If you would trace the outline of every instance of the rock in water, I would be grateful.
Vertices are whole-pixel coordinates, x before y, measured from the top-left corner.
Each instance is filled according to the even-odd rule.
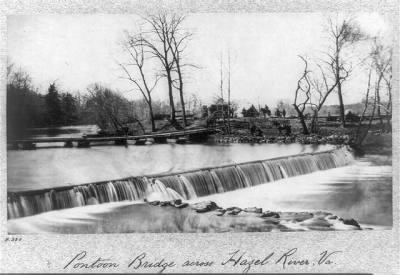
[[[180,199],[175,200],[173,201],[175,205],[179,205],[182,204],[182,200]]]
[[[165,206],[170,206],[174,205],[172,204],[168,201],[162,201],[161,203],[160,201],[160,206],[164,207]]]
[[[242,209],[238,207],[230,207],[226,208],[227,211],[231,211],[236,210],[237,211],[238,210],[242,211]]]
[[[224,209],[216,209],[217,214],[215,215],[219,216],[223,216],[225,214],[226,210]]]
[[[270,211],[267,211],[263,213],[262,212],[261,217],[269,217],[276,218],[280,218],[280,215],[278,213]]]
[[[180,204],[175,204],[173,205],[177,208],[186,208],[188,205],[188,203],[182,203]]]
[[[357,221],[353,219],[345,219],[344,218],[343,223],[347,225],[351,225],[356,226],[356,227],[361,228],[361,227]]]
[[[261,214],[262,212],[262,208],[252,207],[247,208],[243,209],[244,212],[257,213]]]
[[[237,215],[241,212],[243,211],[239,208],[235,208],[231,210],[228,210],[227,213],[229,215]]]
[[[205,201],[197,203],[192,206],[195,211],[199,213],[209,212],[210,211],[215,210],[219,208],[220,208],[215,202],[211,201]]]

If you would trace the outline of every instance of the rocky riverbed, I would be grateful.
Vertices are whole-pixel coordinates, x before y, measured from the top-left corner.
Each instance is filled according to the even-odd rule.
[[[278,212],[266,210],[256,207],[241,208],[233,206],[233,207],[222,208],[212,201],[204,201],[189,205],[179,200],[163,202],[154,201],[149,203],[153,206],[183,208],[187,208],[189,211],[196,212],[191,214],[198,217],[198,223],[205,225],[215,229],[220,232],[247,232],[294,231],[298,231],[321,230],[325,231],[332,230],[363,230],[355,219],[344,219],[328,212],[319,211],[311,212]],[[207,232],[213,231],[204,227],[201,229]],[[209,222],[202,221],[205,217]]]
[[[343,219],[331,213],[319,211],[311,212],[287,212],[271,211],[255,207],[244,208],[234,207],[223,208],[211,201],[205,201],[189,204],[180,200],[172,201],[156,201],[137,203],[130,202],[110,203],[102,205],[95,205],[48,212],[33,216],[8,221],[8,231],[12,234],[59,233],[75,234],[97,233],[156,233],[237,232],[268,232],[299,231],[315,231],[360,230],[370,228],[363,228],[353,219]]]

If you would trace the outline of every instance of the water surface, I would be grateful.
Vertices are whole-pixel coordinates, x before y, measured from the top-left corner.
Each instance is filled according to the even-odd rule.
[[[146,146],[103,146],[88,148],[47,148],[29,151],[7,151],[8,191],[19,191],[48,188],[99,181],[110,180],[132,176],[139,176],[163,173],[181,172],[194,169],[259,160],[298,154],[330,150],[335,147],[330,145],[272,144],[207,144],[157,144]],[[263,184],[257,186],[195,199],[191,201],[212,200],[224,207],[235,206],[244,207],[261,206],[264,210],[283,211],[308,211],[323,210],[334,213],[345,218],[354,218],[362,224],[387,227],[392,226],[392,173],[391,158],[377,155],[357,159],[351,165]],[[78,136],[83,134],[74,128],[62,132],[55,136]],[[107,204],[93,206],[97,212],[110,211]],[[66,210],[71,214],[80,212],[78,207],[74,210]],[[83,214],[86,207],[80,207]],[[73,215],[65,220],[73,219]],[[90,132],[95,128],[89,127]],[[118,210],[114,214],[118,216]]]
[[[155,144],[141,146],[131,145],[127,147],[119,146],[103,146],[87,148],[50,148],[33,150],[7,151],[8,191],[18,191],[49,188],[53,187],[115,179],[132,176],[140,176],[161,173],[179,172],[193,169],[266,159],[283,156],[329,150],[335,148],[329,145],[321,146],[294,144],[285,145],[281,144],[213,144],[187,144],[183,145],[177,144]]]

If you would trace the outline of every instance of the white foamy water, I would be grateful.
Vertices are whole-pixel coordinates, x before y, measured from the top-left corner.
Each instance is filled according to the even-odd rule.
[[[80,185],[72,188],[71,187],[59,189],[54,188],[35,192],[9,193],[8,198],[8,215],[10,219],[34,215],[40,213],[60,209],[79,207],[92,204],[104,203],[128,200],[135,201],[143,199],[153,192],[164,194],[168,200],[179,199],[191,199],[217,193],[221,193],[275,181],[285,178],[297,176],[347,165],[353,162],[353,155],[344,147],[343,147],[332,151],[265,160],[212,168],[183,172],[179,174],[170,174],[166,176],[146,177],[138,177],[106,182]]]
[[[367,161],[356,161],[354,164],[347,166],[290,178],[283,179],[269,183],[230,192],[212,195],[195,199],[191,201],[211,200],[223,207],[237,206],[243,208],[257,206],[266,210],[281,211],[310,211],[321,210],[331,212],[346,218],[354,218],[358,221],[366,224],[392,226],[392,220],[392,166],[377,166]]]
[[[392,224],[391,166],[385,165],[376,165],[364,159],[353,163],[352,165],[280,180],[251,187],[189,200],[192,203],[205,200],[211,200],[223,207],[236,206],[244,208],[254,206],[273,211],[326,211],[345,218],[353,218],[362,224],[377,228],[390,228]],[[133,228],[139,232],[145,232],[154,226],[163,230],[163,225],[154,222],[157,216],[160,220],[179,220],[180,212],[173,212],[164,217],[165,213],[158,213],[162,208],[152,208],[151,215],[153,223],[149,222],[149,208],[141,202],[123,201],[87,206],[48,212],[30,217],[9,220],[9,232],[30,233],[91,233],[112,232],[116,233],[133,232]],[[286,226],[295,228],[300,225],[288,224]],[[341,229],[339,224],[337,229]]]

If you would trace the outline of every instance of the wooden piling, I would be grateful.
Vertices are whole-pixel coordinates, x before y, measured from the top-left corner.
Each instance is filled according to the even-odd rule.
[[[64,147],[67,148],[73,148],[73,144],[72,141],[67,141],[64,143]]]
[[[124,146],[128,145],[127,139],[118,139],[114,141],[115,146],[116,145],[120,145]]]
[[[80,148],[89,148],[90,146],[90,141],[84,140],[80,140],[82,141],[78,141],[77,147]]]
[[[146,139],[139,139],[135,140],[135,145],[145,145],[146,141]]]
[[[32,150],[36,149],[36,145],[35,143],[27,142],[23,142],[22,145],[22,149],[27,150]]]

